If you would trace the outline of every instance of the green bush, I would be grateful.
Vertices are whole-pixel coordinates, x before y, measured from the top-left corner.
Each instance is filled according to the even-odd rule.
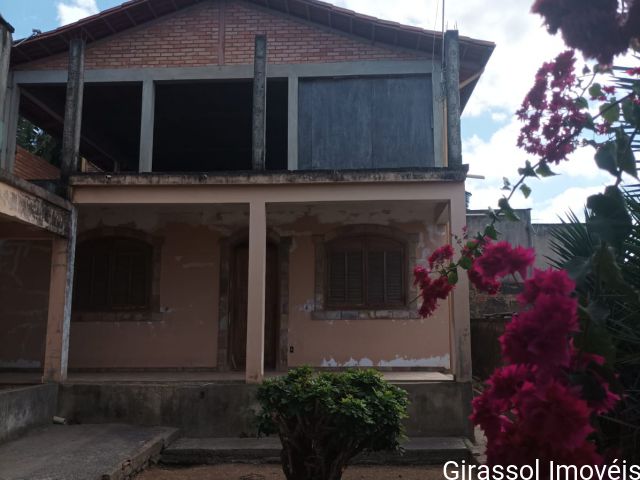
[[[311,368],[303,367],[291,371],[285,376],[268,380],[260,386],[257,396],[262,408],[259,417],[260,432],[266,434],[278,434],[282,443],[282,465],[287,480],[339,480],[351,459],[361,452],[368,451],[398,450],[404,437],[402,419],[406,418],[408,401],[406,392],[384,380],[380,374],[372,370],[350,370],[339,373],[315,373]]]

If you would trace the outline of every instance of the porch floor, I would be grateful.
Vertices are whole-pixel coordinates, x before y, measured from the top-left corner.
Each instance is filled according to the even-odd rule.
[[[180,371],[172,372],[164,371],[160,372],[70,372],[66,383],[75,384],[121,383],[244,383],[245,376],[244,372],[184,372]],[[394,383],[416,383],[454,381],[453,375],[445,373],[425,371],[387,371],[382,373],[385,379]],[[1,372],[0,377],[0,386],[14,385],[37,384],[41,383],[41,374],[37,372]],[[269,378],[283,375],[284,372],[265,372],[265,377]]]

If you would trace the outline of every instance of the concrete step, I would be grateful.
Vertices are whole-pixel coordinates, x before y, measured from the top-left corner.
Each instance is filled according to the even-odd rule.
[[[164,447],[176,439],[178,435],[177,429],[166,427],[144,427],[116,424],[102,424],[98,425],[53,425],[36,429],[21,438],[4,444],[0,446],[0,479],[5,480],[48,480],[53,479],[76,480],[123,480],[131,478],[151,462],[156,461]]]
[[[275,437],[266,438],[182,438],[171,444],[161,454],[160,462],[169,465],[211,465],[225,463],[279,463],[281,447],[279,439]],[[456,437],[429,437],[427,438],[411,438],[404,446],[404,453],[389,452],[365,454],[358,457],[353,463],[367,465],[432,465],[441,464],[447,461],[470,461],[471,453],[464,439]]]

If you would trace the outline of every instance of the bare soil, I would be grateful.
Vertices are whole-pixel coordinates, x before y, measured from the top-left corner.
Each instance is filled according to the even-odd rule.
[[[174,468],[154,467],[137,476],[135,480],[286,480],[279,465],[273,465],[224,464],[226,465],[202,466],[187,468]],[[342,480],[393,480],[397,479],[408,480],[443,480],[442,467],[367,467],[356,466],[348,468]]]

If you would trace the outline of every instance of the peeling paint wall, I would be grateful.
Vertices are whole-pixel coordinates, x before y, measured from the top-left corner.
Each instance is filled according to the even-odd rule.
[[[70,342],[70,368],[211,368],[217,366],[218,316],[220,264],[220,241],[223,237],[240,235],[248,227],[248,209],[244,206],[174,206],[83,207],[80,211],[79,234],[101,227],[125,227],[138,229],[162,240],[160,286],[160,320],[149,322],[72,322]],[[315,281],[315,238],[349,224],[358,225],[366,224],[383,225],[417,237],[415,257],[423,259],[446,239],[446,228],[433,226],[433,205],[396,202],[370,202],[356,205],[339,204],[282,206],[268,209],[268,226],[276,236],[291,238],[289,265],[288,343],[294,352],[288,354],[288,365],[411,367],[450,368],[449,308],[446,301],[433,318],[421,319],[380,317],[373,320],[313,320]]]
[[[293,351],[288,357],[289,366],[309,365],[323,367],[375,366],[382,367],[419,367],[450,368],[449,308],[447,303],[442,304],[434,316],[428,319],[407,319],[377,318],[373,320],[315,320],[312,314],[313,307],[314,277],[313,265],[314,257],[314,246],[311,236],[302,236],[295,239],[296,248],[290,254],[290,279],[289,344]],[[419,257],[424,258],[424,252],[430,248],[424,244],[419,247]],[[423,226],[423,237],[428,237]],[[406,225],[408,231],[414,230]]]
[[[49,241],[0,240],[0,369],[41,369],[44,353],[48,306],[48,297],[51,262],[51,245]]]
[[[70,341],[70,368],[211,368],[216,366],[218,322],[219,265],[219,244],[220,232],[214,227],[220,220],[213,215],[206,218],[199,211],[174,213],[169,209],[151,211],[134,207],[125,209],[85,210],[80,212],[79,234],[101,226],[134,228],[161,238],[160,310],[157,321],[140,322],[134,321],[72,322]],[[205,225],[209,220],[213,226]]]

